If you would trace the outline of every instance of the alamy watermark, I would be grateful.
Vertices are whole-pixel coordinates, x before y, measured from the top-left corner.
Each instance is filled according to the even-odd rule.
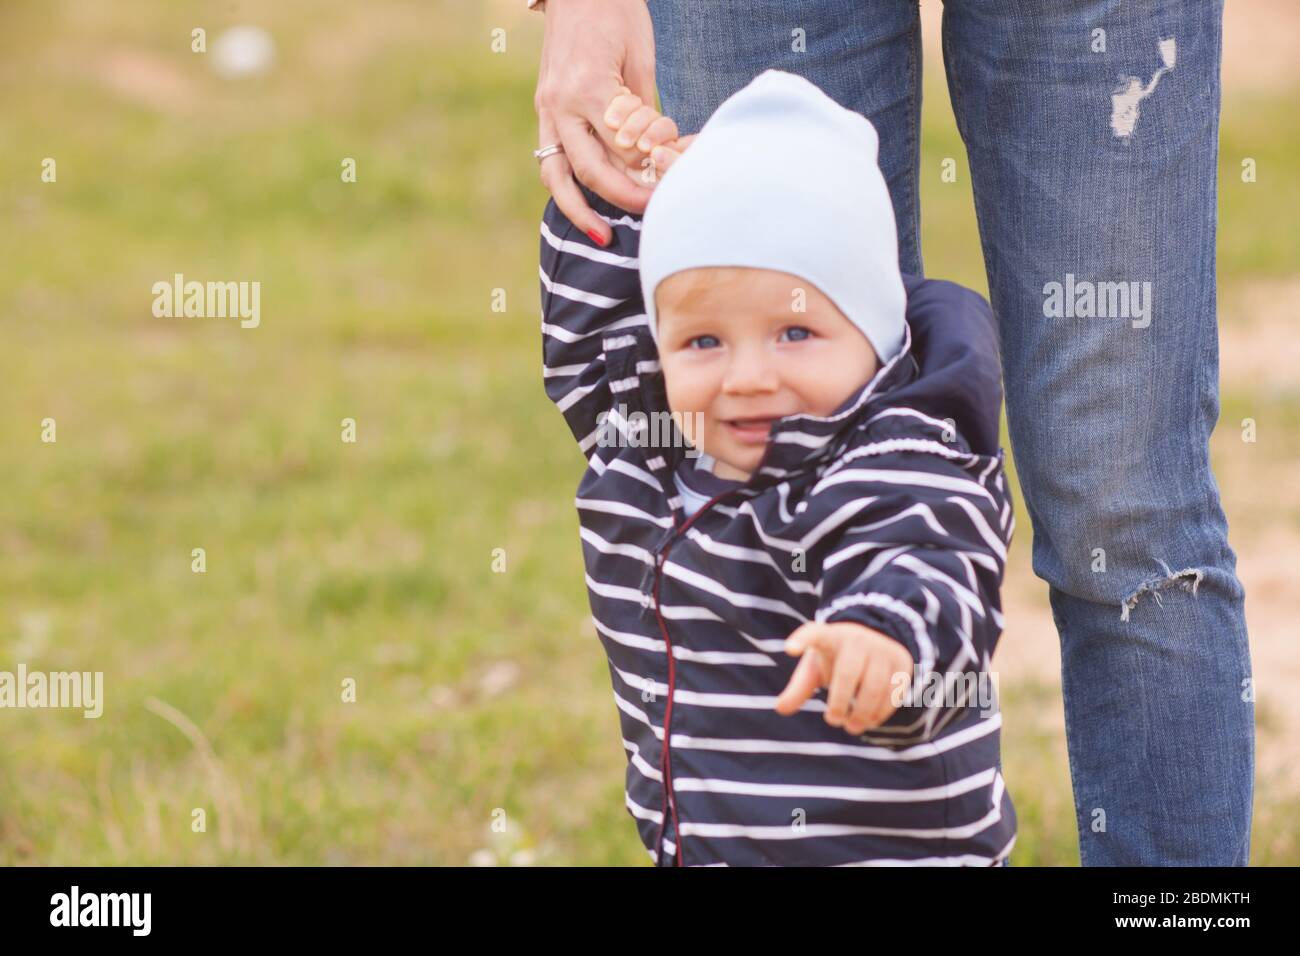
[[[186,281],[183,274],[176,273],[171,281],[163,280],[154,283],[151,289],[154,296],[152,314],[159,318],[239,318],[241,328],[256,328],[260,323],[260,281],[242,281],[210,282]]]
[[[1146,328],[1151,324],[1152,286],[1151,281],[1103,281],[1077,280],[1073,273],[1068,273],[1064,282],[1050,281],[1043,286],[1044,303],[1042,312],[1046,318],[1114,318],[1131,319],[1133,328]]]
[[[83,708],[85,718],[99,718],[103,711],[103,672],[28,672],[25,664],[20,663],[16,673],[0,670],[0,709],[9,708],[23,709],[28,708]]]
[[[685,458],[698,458],[703,451],[704,415],[701,411],[689,413],[661,411],[650,413],[638,411],[629,412],[625,404],[598,414],[597,424],[599,431],[596,443],[601,447],[668,448],[673,447],[685,448]]]
[[[998,712],[996,678],[990,671],[932,672],[923,677],[919,675],[913,677],[904,672],[893,674],[890,703],[896,708],[907,706],[923,706],[927,708],[980,707],[980,717],[989,718]]]
[[[50,897],[51,910],[49,920],[52,927],[122,927],[131,929],[134,936],[148,936],[151,931],[151,892],[98,893],[81,891],[78,885],[73,884],[68,893],[56,893]]]

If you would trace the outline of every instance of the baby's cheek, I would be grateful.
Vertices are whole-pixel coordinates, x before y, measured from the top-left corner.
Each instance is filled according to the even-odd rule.
[[[836,368],[832,365],[823,375],[812,375],[805,380],[800,390],[806,405],[812,414],[823,417],[831,415],[850,398],[869,382],[872,376],[863,374],[861,369]]]
[[[691,446],[699,448],[711,444],[709,431],[713,424],[711,416],[705,414],[697,384],[689,374],[682,374],[681,369],[670,369],[669,363],[660,363],[664,372],[668,406],[677,427]]]
[[[660,364],[664,374],[666,391],[669,407],[672,412],[687,415],[703,414],[707,410],[712,389],[706,377],[696,370],[666,360]]]

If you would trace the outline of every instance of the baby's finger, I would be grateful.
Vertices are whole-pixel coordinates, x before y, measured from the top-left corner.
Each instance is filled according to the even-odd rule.
[[[649,156],[660,178],[683,154],[669,146],[658,146],[653,149]]]
[[[657,115],[641,135],[636,144],[637,149],[644,153],[649,153],[658,145],[671,143],[679,138],[676,124],[671,118],[663,115]]]
[[[809,653],[801,659],[784,690],[777,698],[775,708],[782,715],[793,715],[817,690],[822,685],[816,653]]]
[[[852,713],[844,728],[848,733],[857,735],[886,721],[893,710],[891,698],[892,688],[890,683],[891,669],[889,663],[873,658],[868,664],[856,694]]]
[[[785,651],[793,656],[798,656],[816,637],[822,629],[822,625],[814,621],[810,621],[797,628],[787,636],[785,644]]]
[[[615,137],[615,145],[624,149],[633,148],[646,130],[660,115],[652,106],[642,105],[625,118]]]
[[[624,92],[615,96],[607,107],[604,117],[605,124],[612,130],[618,130],[623,124],[626,118],[643,106],[642,100],[637,96],[629,92]]]
[[[830,679],[827,706],[824,716],[825,721],[832,726],[843,726],[848,716],[849,708],[854,699],[860,681],[867,664],[866,650],[857,642],[844,642],[835,658],[833,671]]]

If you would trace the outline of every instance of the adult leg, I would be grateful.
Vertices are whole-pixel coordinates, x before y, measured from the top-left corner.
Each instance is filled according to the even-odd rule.
[[[1070,0],[1028,5],[1005,0],[946,0],[943,36],[950,91],[968,153],[993,305],[1000,321],[1012,446],[1034,533],[1033,567],[1046,582],[1061,643],[1067,738],[1084,865],[1243,865],[1248,861],[1254,758],[1254,721],[1244,600],[1208,455],[1208,438],[1218,416],[1215,250],[1221,2]]]
[[[698,132],[718,105],[770,67],[805,76],[845,107],[861,113],[876,125],[881,145],[880,164],[891,193],[899,232],[900,268],[920,275],[922,268],[918,238],[919,214],[918,192],[921,51],[918,0],[811,0],[801,3],[772,0],[652,0],[649,7],[655,30],[657,83],[664,113],[673,118],[682,134]]]

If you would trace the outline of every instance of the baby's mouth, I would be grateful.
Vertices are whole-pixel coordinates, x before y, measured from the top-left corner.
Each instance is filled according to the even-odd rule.
[[[739,440],[746,443],[765,443],[772,426],[778,420],[772,416],[767,418],[743,418],[726,420],[722,422],[734,436]]]

